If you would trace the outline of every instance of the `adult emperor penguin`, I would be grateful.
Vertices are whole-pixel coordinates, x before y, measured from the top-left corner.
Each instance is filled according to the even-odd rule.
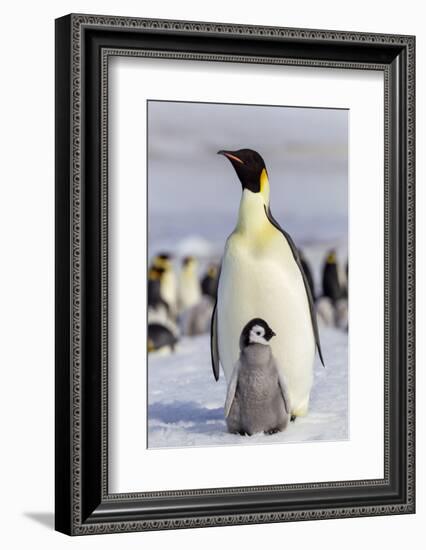
[[[162,268],[157,268],[153,267],[149,269],[148,276],[147,298],[148,300],[148,321],[156,320],[165,321],[169,318],[170,308],[161,295],[161,281],[164,271]]]
[[[342,296],[341,277],[339,274],[339,268],[337,262],[336,250],[332,249],[327,254],[323,267],[322,281],[323,291],[323,295],[328,297],[334,305]]]
[[[182,312],[195,305],[200,301],[202,295],[201,291],[201,287],[198,275],[198,261],[193,256],[188,256],[182,259],[182,267],[179,276],[179,286],[178,299],[179,311]]]
[[[148,323],[147,340],[147,347],[148,353],[156,352],[161,351],[168,351],[173,352],[175,351],[175,347],[178,341],[177,336],[166,326],[160,323]]]
[[[210,264],[206,273],[203,278],[201,282],[201,287],[203,295],[209,296],[211,298],[215,301],[216,300],[218,281],[218,267],[214,264]]]
[[[148,307],[147,316],[149,324],[159,324],[163,325],[177,337],[179,336],[179,330],[174,317],[171,313],[170,308],[166,301],[163,298],[161,294],[161,286],[162,278],[164,275],[164,268],[150,267],[148,274],[148,282],[147,295]]]
[[[214,378],[219,379],[219,365],[221,363],[228,383],[239,356],[239,339],[243,328],[251,318],[266,318],[278,335],[271,343],[272,352],[286,380],[293,416],[303,416],[308,412],[310,394],[313,381],[313,365],[316,345],[323,364],[315,311],[310,289],[302,268],[297,249],[289,235],[283,230],[272,216],[269,203],[270,187],[265,163],[259,153],[248,148],[235,151],[220,151],[232,164],[242,185],[242,194],[236,227],[226,242],[219,281],[217,301],[212,318],[211,333],[211,350]]]
[[[157,254],[153,261],[152,267],[162,269],[163,273],[161,279],[161,296],[168,305],[172,316],[175,317],[177,313],[177,280],[173,265],[171,256],[167,253]]]

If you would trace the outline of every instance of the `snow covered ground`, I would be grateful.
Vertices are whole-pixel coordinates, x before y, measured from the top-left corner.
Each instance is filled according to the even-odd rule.
[[[347,355],[348,333],[332,328],[322,328],[321,339],[326,368],[322,367],[317,357],[315,367],[315,377],[309,413],[305,418],[299,418],[283,432],[272,435],[257,434],[251,437],[229,434],[226,429],[223,409],[226,393],[226,384],[222,371],[219,381],[215,382],[212,373],[210,360],[209,335],[182,339],[175,353],[167,355],[149,355],[148,434],[148,447],[153,448],[220,445],[259,444],[326,440],[331,441],[348,439],[348,376]]]

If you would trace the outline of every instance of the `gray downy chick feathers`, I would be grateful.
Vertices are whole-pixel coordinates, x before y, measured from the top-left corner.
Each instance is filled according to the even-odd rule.
[[[266,322],[260,319],[254,319],[246,325],[241,334],[240,343],[241,352],[239,360],[235,366],[229,383],[225,407],[225,416],[229,432],[250,435],[261,432],[274,433],[286,429],[290,416],[290,404],[285,381],[277,366],[268,342],[275,335]]]

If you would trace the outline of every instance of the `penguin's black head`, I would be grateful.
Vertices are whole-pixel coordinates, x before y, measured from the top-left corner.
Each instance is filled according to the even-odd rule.
[[[240,350],[250,345],[255,344],[260,344],[267,345],[271,338],[277,334],[270,328],[270,327],[266,321],[260,318],[254,318],[246,324],[242,331],[240,339]]]
[[[241,149],[236,151],[229,151],[221,150],[217,153],[227,157],[233,166],[241,182],[243,189],[247,189],[255,193],[260,193],[262,186],[262,181],[261,181],[263,173],[266,175],[266,169],[264,161],[260,154],[253,150],[249,149]]]
[[[193,256],[187,256],[182,259],[182,268],[185,269],[196,269],[198,264],[198,263],[195,257]]]
[[[191,256],[187,256],[182,259],[182,265],[185,267],[189,265],[190,263],[194,262],[194,257]]]
[[[171,254],[165,253],[161,253],[154,257],[152,264],[153,267],[162,269],[167,270],[172,268],[172,260],[173,258]]]
[[[329,264],[335,264],[337,263],[336,252],[334,249],[331,249],[327,254],[326,263]]]

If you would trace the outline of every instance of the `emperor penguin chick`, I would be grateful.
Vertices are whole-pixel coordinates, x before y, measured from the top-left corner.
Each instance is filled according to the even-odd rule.
[[[269,342],[275,334],[264,319],[256,318],[248,322],[241,333],[240,342],[240,358],[234,367],[228,388],[225,406],[225,416],[229,432],[244,435],[251,435],[255,433],[263,432],[270,434],[282,431],[287,427],[291,410],[286,382],[280,369],[278,369],[270,347]]]

